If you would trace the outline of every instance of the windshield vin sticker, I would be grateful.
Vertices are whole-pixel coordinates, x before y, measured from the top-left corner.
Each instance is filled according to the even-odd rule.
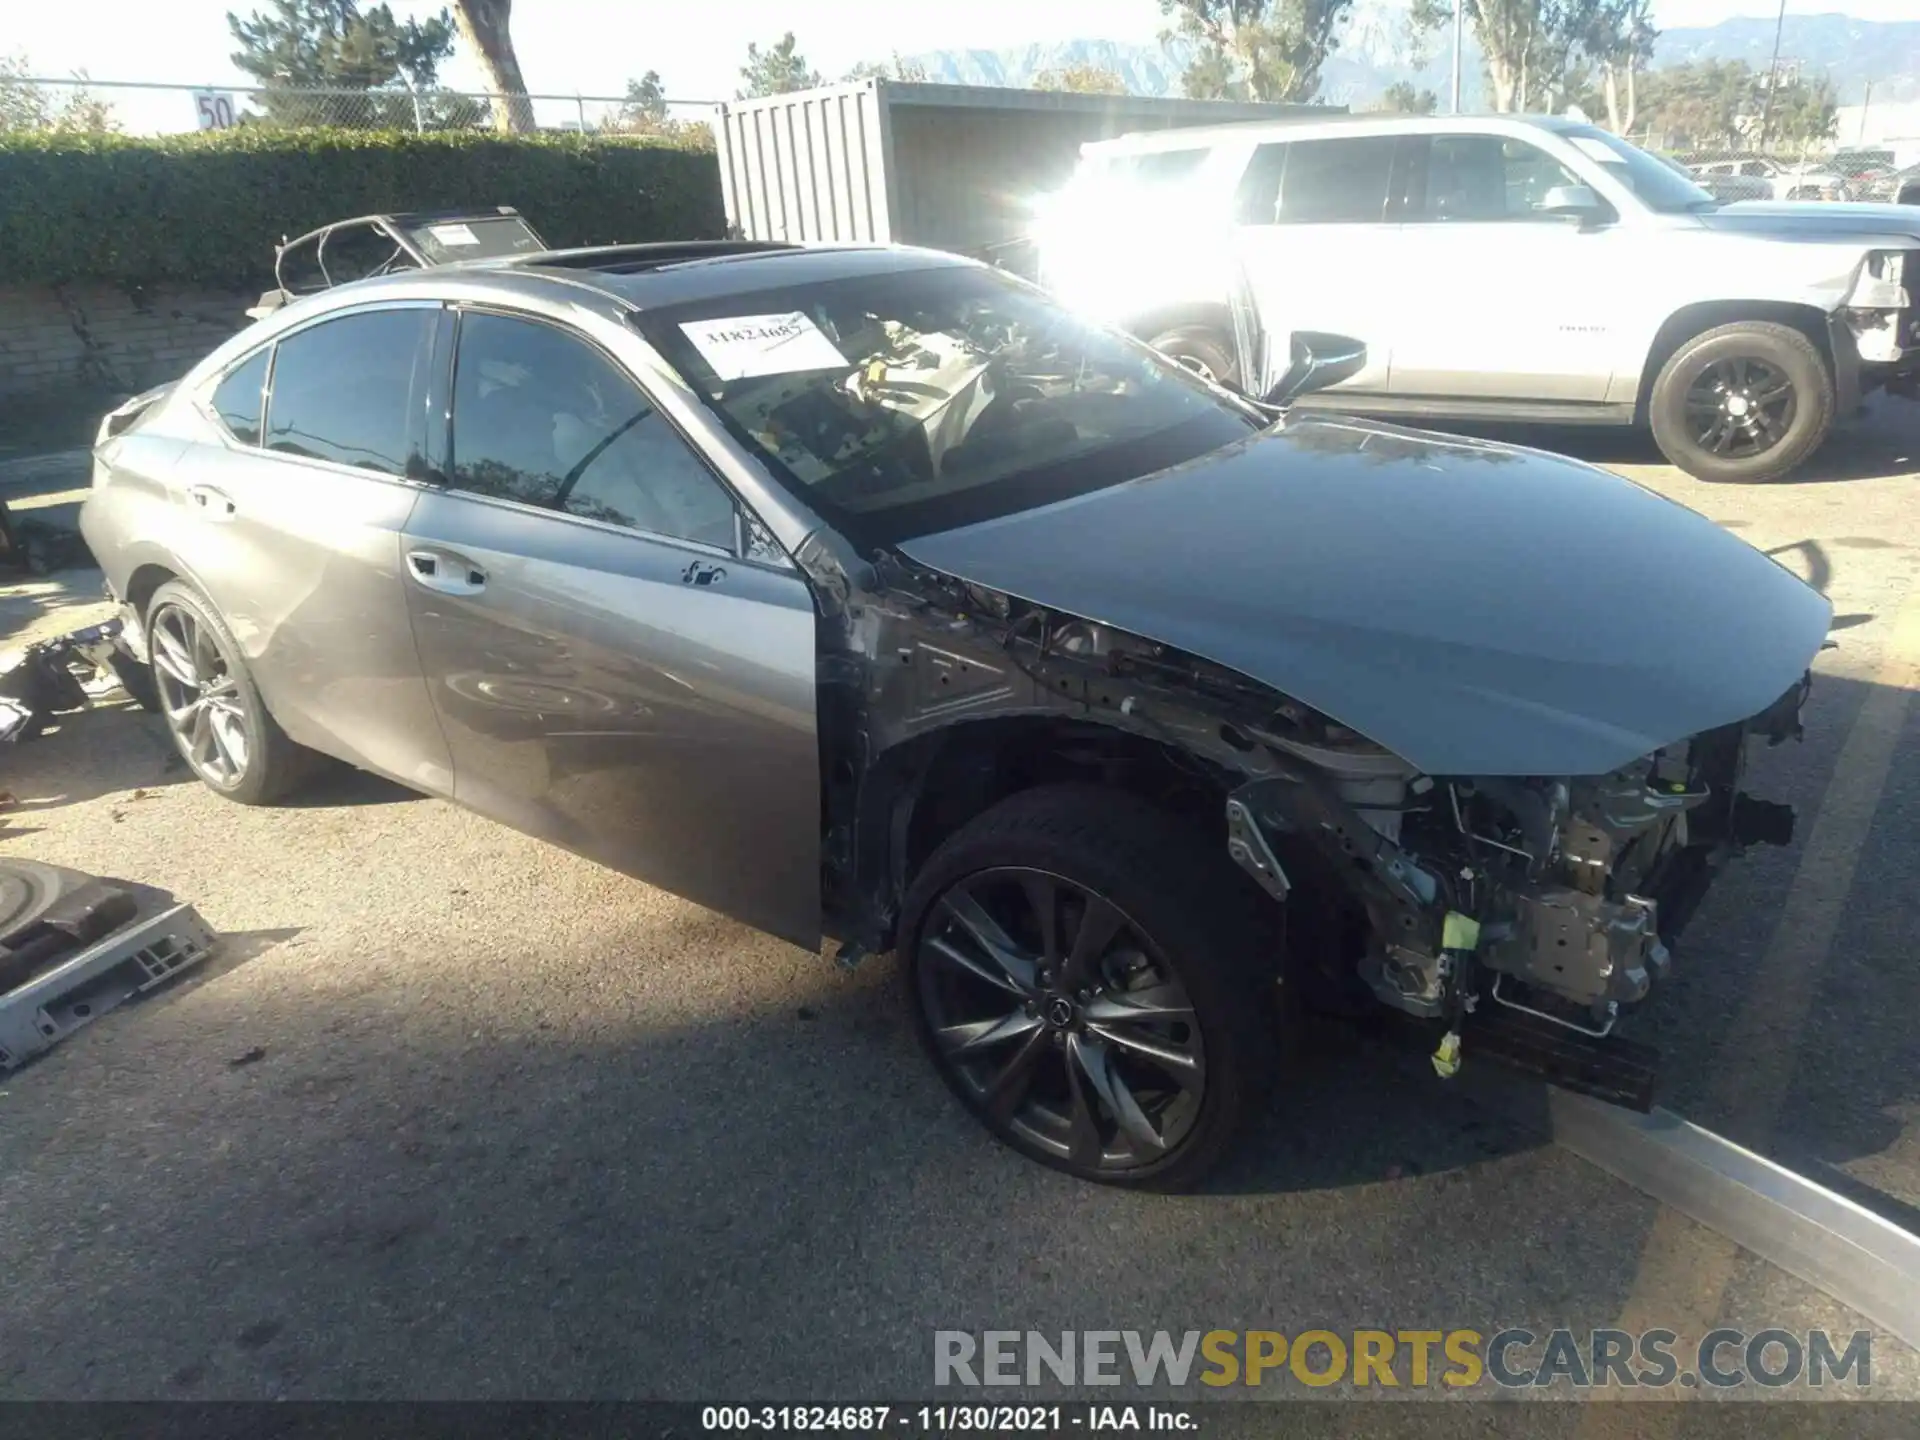
[[[720,381],[843,367],[850,363],[804,312],[783,314],[727,317],[682,324],[680,328],[714,370]]]

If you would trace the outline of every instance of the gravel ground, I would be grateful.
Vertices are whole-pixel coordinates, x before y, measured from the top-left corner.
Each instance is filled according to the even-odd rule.
[[[1001,1152],[961,1114],[913,1047],[885,959],[852,974],[646,887],[374,778],[343,774],[288,809],[242,810],[187,781],[156,719],[114,705],[0,756],[0,784],[20,799],[0,827],[0,851],[139,880],[189,899],[227,939],[202,974],[115,1013],[0,1085],[0,1397],[894,1397],[929,1393],[934,1329],[1583,1328],[1620,1324],[1855,1329],[1842,1307],[1590,1167],[1329,1029],[1237,1162],[1200,1196],[1138,1198],[1076,1184]],[[1669,1052],[1668,1104],[1910,1217],[1920,1205],[1920,991],[1904,877],[1920,871],[1920,592],[1913,587],[1920,544],[1920,409],[1908,407],[1831,446],[1805,482],[1754,489],[1702,487],[1657,464],[1643,446],[1576,434],[1520,436],[1614,466],[1703,510],[1826,585],[1846,625],[1822,660],[1805,743],[1768,753],[1756,787],[1803,806],[1800,844],[1753,856],[1725,879],[1697,920],[1670,992],[1636,1025]],[[97,578],[82,573],[0,592],[1,647],[85,622]],[[1920,1399],[1920,1356],[1881,1335],[1871,1394]],[[1640,1434],[1633,1412],[1601,1409],[1585,1430]]]

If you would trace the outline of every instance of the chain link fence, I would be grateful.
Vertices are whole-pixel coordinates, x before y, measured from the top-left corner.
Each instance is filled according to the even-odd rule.
[[[1681,168],[1721,201],[1846,201],[1891,202],[1901,199],[1920,178],[1920,168],[1902,168],[1900,154],[1891,146],[1837,144],[1833,141],[1773,142],[1768,144],[1696,146],[1685,142],[1665,143],[1662,137],[1634,137],[1634,141]]]
[[[595,134],[681,134],[707,124],[715,102],[653,95],[601,96],[574,94],[505,95],[447,90],[201,86],[69,79],[0,77],[0,130],[108,131],[146,135],[258,126],[418,131],[483,131],[504,129]]]

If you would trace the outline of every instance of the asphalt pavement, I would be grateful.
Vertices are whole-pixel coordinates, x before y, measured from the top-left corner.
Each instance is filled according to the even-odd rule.
[[[1201,1195],[1130,1196],[1072,1182],[1001,1151],[958,1110],[912,1043],[889,959],[853,973],[451,807],[346,773],[282,809],[244,810],[189,782],[156,719],[114,704],[0,755],[0,785],[18,798],[0,826],[0,852],[142,881],[188,899],[227,939],[204,972],[104,1019],[0,1085],[0,1398],[904,1397],[931,1394],[934,1330],[1628,1328],[1853,1330],[1863,1323],[1828,1298],[1337,1027],[1313,1037],[1242,1155]],[[1920,1227],[1920,981],[1909,879],[1920,871],[1920,407],[1885,406],[1793,483],[1746,489],[1688,482],[1637,442],[1570,432],[1513,436],[1611,465],[1707,513],[1823,585],[1841,617],[1807,712],[1807,740],[1765,753],[1751,788],[1802,808],[1796,846],[1754,853],[1724,877],[1693,924],[1668,989],[1632,1026],[1668,1052],[1664,1103]],[[98,578],[85,572],[0,591],[0,650],[86,621]],[[1920,1398],[1920,1354],[1878,1336],[1870,1396]]]

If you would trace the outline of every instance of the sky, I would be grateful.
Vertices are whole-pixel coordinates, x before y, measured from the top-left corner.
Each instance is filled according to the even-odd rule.
[[[939,49],[991,49],[1083,38],[1150,43],[1165,25],[1157,0],[957,0],[951,4],[879,4],[864,0],[515,0],[511,30],[531,92],[618,96],[628,78],[658,69],[669,97],[708,101],[732,95],[748,42],[770,43],[791,28],[811,65],[833,78],[861,61]],[[25,54],[39,75],[62,76],[82,68],[95,80],[234,85],[245,79],[229,63],[228,9],[252,10],[261,0],[168,0],[163,4],[116,0],[0,0],[0,53]],[[1708,25],[1735,15],[1773,15],[1772,0],[1656,0],[1656,20],[1663,27]],[[1843,12],[1862,20],[1912,19],[1920,12],[1920,0],[1788,0],[1788,14]],[[480,87],[472,62],[458,54],[442,76],[450,85]],[[433,13],[439,1],[392,0],[395,13]]]

